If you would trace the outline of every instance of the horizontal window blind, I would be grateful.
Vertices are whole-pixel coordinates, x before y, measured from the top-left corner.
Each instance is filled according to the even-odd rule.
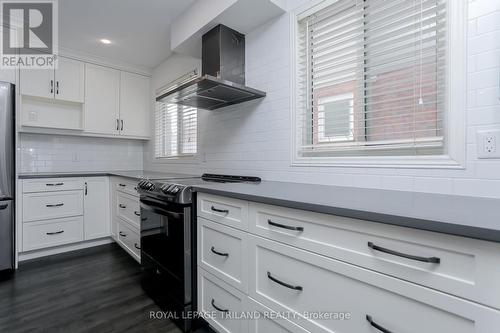
[[[192,107],[156,102],[155,119],[155,158],[162,158],[176,157],[196,154],[197,150],[197,109]]]
[[[297,139],[300,156],[411,155],[423,155],[444,154],[444,124],[446,117],[445,106],[446,0],[338,0],[299,20],[297,42],[296,109]]]

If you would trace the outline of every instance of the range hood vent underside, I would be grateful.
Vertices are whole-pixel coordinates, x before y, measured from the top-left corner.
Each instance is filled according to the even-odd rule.
[[[212,110],[264,97],[267,96],[265,92],[244,86],[236,83],[221,79],[209,75],[205,75],[189,81],[163,94],[157,98],[157,101],[178,104],[203,109]]]

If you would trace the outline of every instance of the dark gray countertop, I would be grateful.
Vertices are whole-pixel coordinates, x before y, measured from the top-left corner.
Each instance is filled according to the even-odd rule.
[[[145,178],[153,180],[154,179],[166,179],[183,178],[198,177],[195,175],[185,174],[171,173],[157,172],[138,170],[130,170],[128,171],[94,171],[58,172],[36,173],[21,173],[18,175],[19,179],[51,178],[81,177],[111,176],[116,176],[128,178],[133,179],[140,179]]]
[[[401,191],[358,188],[282,182],[263,181],[259,184],[237,183],[208,183],[203,185],[195,186],[194,191],[226,196],[234,198],[310,211],[335,215],[444,233],[492,241],[500,242],[500,199],[436,194]]]
[[[403,191],[370,189],[283,182],[264,181],[259,184],[239,183],[208,183],[194,187],[195,191],[221,195],[246,200],[316,212],[337,215],[370,221],[414,228],[492,241],[500,242],[500,199],[462,196]],[[116,176],[134,179],[148,178],[153,180],[196,177],[197,175],[130,170],[130,171],[75,172],[19,173],[19,179],[74,177]]]

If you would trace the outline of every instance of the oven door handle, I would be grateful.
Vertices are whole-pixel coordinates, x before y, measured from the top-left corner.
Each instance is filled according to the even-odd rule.
[[[169,215],[174,217],[176,218],[180,218],[183,214],[184,213],[170,211],[158,206],[155,202],[145,199],[141,199],[141,209],[144,209],[148,211],[152,211],[152,212],[161,214],[165,215]]]

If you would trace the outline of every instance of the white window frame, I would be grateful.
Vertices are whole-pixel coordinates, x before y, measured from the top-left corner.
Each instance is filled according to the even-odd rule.
[[[153,154],[156,161],[160,161],[164,160],[168,161],[179,160],[196,160],[199,150],[199,137],[198,124],[196,127],[197,134],[196,147],[196,153],[181,153],[182,147],[182,140],[183,134],[182,127],[182,117],[180,117],[179,109],[177,109],[177,149],[178,153],[174,155],[165,156],[157,157],[155,152],[156,152],[157,137],[156,128],[156,123],[154,130],[155,134],[154,141],[154,150]],[[197,115],[197,124],[199,119]],[[156,115],[153,116],[156,118]],[[156,107],[155,110],[156,113]]]
[[[467,46],[467,0],[447,0],[447,36],[446,59],[447,66],[446,73],[446,93],[445,136],[444,145],[445,153],[441,155],[419,156],[355,156],[343,157],[339,156],[327,157],[307,157],[299,156],[300,139],[297,135],[297,117],[298,113],[296,99],[298,94],[296,85],[298,52],[297,43],[299,21],[303,18],[338,1],[339,0],[315,0],[304,5],[291,12],[290,17],[291,32],[290,36],[291,54],[291,108],[292,112],[291,137],[291,166],[371,167],[390,168],[428,168],[465,169],[466,159],[466,112]]]

